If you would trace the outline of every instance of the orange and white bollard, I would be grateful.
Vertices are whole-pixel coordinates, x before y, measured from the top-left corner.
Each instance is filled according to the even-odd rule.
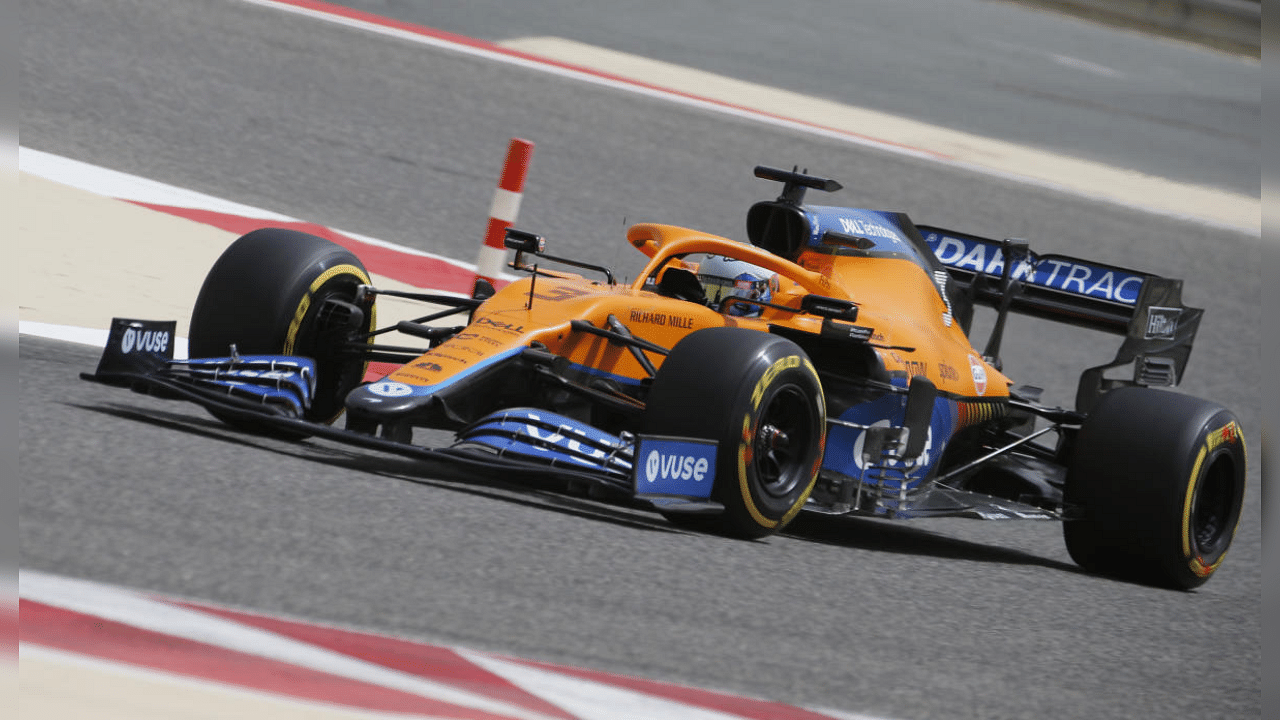
[[[504,241],[506,229],[516,222],[528,169],[534,149],[534,143],[520,138],[513,138],[510,143],[503,169],[491,206],[485,240],[479,251],[476,262],[477,280],[484,279],[492,283],[499,277],[506,260]]]

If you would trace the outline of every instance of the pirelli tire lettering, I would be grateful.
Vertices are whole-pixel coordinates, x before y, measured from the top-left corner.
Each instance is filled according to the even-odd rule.
[[[751,396],[753,411],[758,409],[765,393],[776,378],[782,371],[800,366],[802,362],[808,362],[807,358],[803,358],[798,355],[789,355],[774,362],[762,375],[756,383]],[[816,377],[816,370],[813,375]]]
[[[1131,387],[1104,394],[1078,434],[1063,496],[1074,518],[1064,523],[1064,535],[1070,555],[1086,570],[1130,580],[1181,589],[1197,588],[1219,569],[1231,544],[1240,517],[1245,492],[1246,451],[1240,424],[1232,413],[1216,403],[1168,391]]]
[[[668,517],[677,523],[694,524],[738,537],[762,537],[779,531],[797,515],[812,491],[825,447],[825,405],[818,375],[810,360],[797,345],[781,337],[738,328],[712,328],[690,334],[673,348],[655,379],[648,398],[645,428],[667,434],[716,440],[719,447],[712,498],[726,507],[723,515],[689,521],[674,515]]]

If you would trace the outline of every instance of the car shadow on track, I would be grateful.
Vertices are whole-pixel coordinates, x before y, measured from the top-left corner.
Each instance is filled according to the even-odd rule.
[[[873,551],[1003,564],[1037,566],[1076,573],[1084,572],[1076,565],[1039,556],[1022,551],[979,543],[949,536],[908,524],[912,521],[893,521],[868,518],[833,516],[809,513],[801,515],[786,528],[783,534],[796,539],[828,545]]]
[[[266,437],[238,430],[210,417],[116,403],[63,403],[71,407],[244,448],[249,447],[283,456],[387,479],[518,505],[631,529],[680,535],[703,533],[676,527],[650,510],[630,507],[565,492],[553,483],[513,482],[496,477],[487,477],[448,464],[408,458],[317,440],[292,441]],[[1012,549],[983,544],[941,534],[906,522],[803,513],[784,530],[784,536],[807,542],[874,551],[1005,564],[1036,566],[1079,573],[1077,566]]]
[[[266,437],[238,430],[211,418],[202,418],[183,413],[115,404],[88,404],[64,403],[71,407],[192,435],[208,440],[249,447],[283,456],[349,470],[353,472],[484,498],[645,531],[681,534],[687,532],[669,524],[654,513],[578,496],[556,489],[556,483],[530,481],[517,483],[477,475],[443,461],[434,462],[388,455],[372,450],[353,448],[314,439],[295,441]]]

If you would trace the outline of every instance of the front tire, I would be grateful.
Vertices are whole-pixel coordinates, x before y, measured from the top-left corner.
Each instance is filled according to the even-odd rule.
[[[1185,590],[1203,585],[1221,564],[1232,541],[1241,513],[1245,491],[1246,453],[1240,424],[1232,412],[1215,403],[1171,392],[1132,387],[1118,389],[1103,396],[1077,436],[1064,491],[1064,502],[1080,516],[1064,522],[1064,538],[1070,555],[1085,570],[1123,579]]]
[[[238,238],[221,255],[208,274],[195,303],[189,336],[190,357],[219,357],[227,355],[233,343],[240,354],[278,354],[311,357],[316,363],[316,393],[305,419],[329,424],[340,415],[346,394],[362,381],[366,364],[363,359],[339,351],[337,346],[373,328],[373,311],[354,316],[334,311],[330,299],[354,305],[358,286],[371,284],[368,274],[354,254],[329,240],[289,229],[263,227]],[[219,416],[222,420],[238,427],[255,429],[250,422]]]
[[[744,538],[760,538],[780,531],[795,517],[812,492],[825,447],[826,427],[825,406],[820,381],[807,355],[790,340],[758,331],[736,328],[713,328],[689,334],[673,348],[656,375],[648,396],[643,433],[703,438],[717,441],[717,468],[711,497],[727,508],[722,516],[666,515],[675,523]]]

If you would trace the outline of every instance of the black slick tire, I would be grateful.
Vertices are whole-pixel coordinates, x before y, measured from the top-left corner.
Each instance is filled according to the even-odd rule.
[[[1234,414],[1216,403],[1172,392],[1133,387],[1117,389],[1103,396],[1082,427],[1075,442],[1064,491],[1068,512],[1078,516],[1064,522],[1064,538],[1071,557],[1085,570],[1130,581],[1186,590],[1205,584],[1225,558],[1241,514],[1245,490],[1246,454],[1241,428]]]
[[[642,432],[717,440],[717,463],[712,498],[727,508],[722,515],[666,515],[677,524],[744,538],[759,538],[778,532],[796,516],[813,489],[825,446],[826,426],[824,397],[816,371],[804,351],[788,339],[757,331],[731,327],[700,330],[683,338],[665,359],[650,388]]]
[[[328,298],[354,303],[358,285],[371,283],[364,266],[351,252],[326,239],[289,229],[263,228],[236,239],[217,260],[204,281],[193,310],[189,338],[190,357],[219,357],[228,355],[233,343],[240,354],[286,354],[312,358],[316,363],[316,393],[306,419],[327,424],[340,416],[345,395],[363,379],[365,361],[337,352],[336,346],[353,335],[348,320],[324,312]],[[368,332],[374,324],[372,308],[353,332]],[[232,425],[256,430],[252,423],[221,416]]]

